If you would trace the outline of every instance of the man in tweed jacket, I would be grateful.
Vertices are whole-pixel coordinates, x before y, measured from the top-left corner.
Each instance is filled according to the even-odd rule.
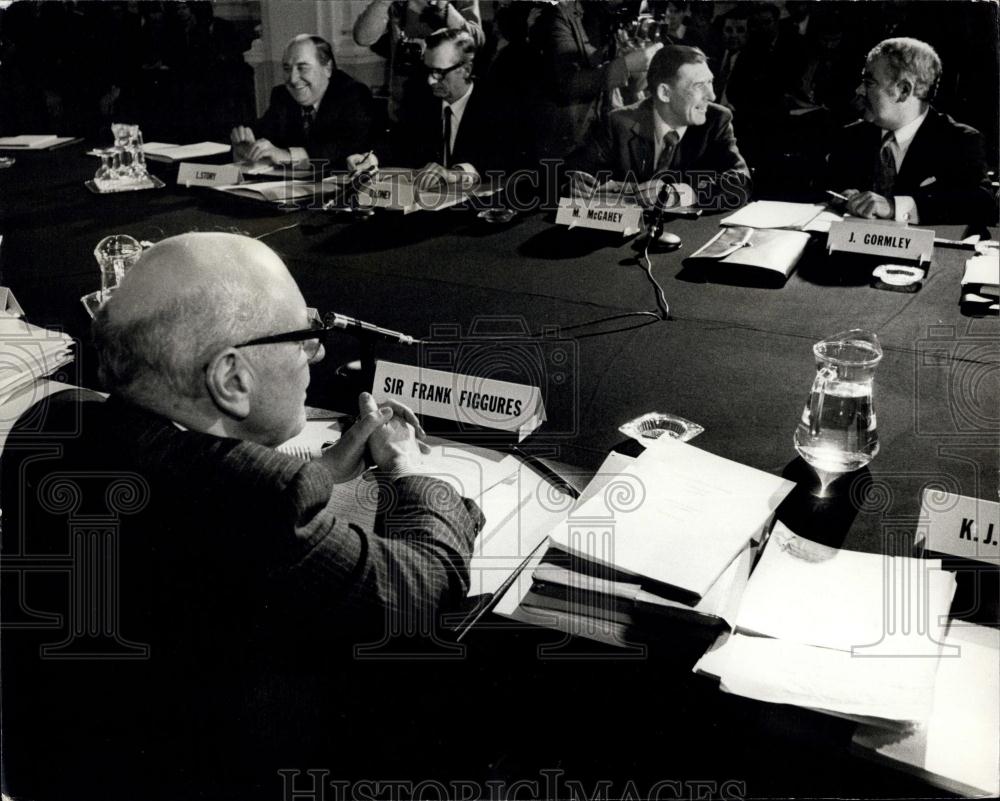
[[[45,410],[43,430],[26,423],[11,433],[4,462],[4,533],[8,543],[22,539],[25,553],[73,553],[73,536],[92,537],[107,506],[117,511],[108,550],[94,569],[110,570],[114,587],[101,611],[105,630],[87,632],[87,659],[44,658],[58,632],[35,630],[5,632],[3,672],[4,791],[17,798],[277,797],[280,767],[341,765],[370,744],[350,726],[373,701],[374,670],[358,662],[360,650],[402,637],[419,649],[434,643],[438,613],[467,593],[469,552],[483,519],[477,507],[445,481],[422,475],[417,420],[401,406],[378,406],[363,394],[360,419],[324,457],[306,463],[272,449],[302,428],[310,364],[323,356],[322,338],[266,341],[284,333],[309,334],[306,303],[280,258],[261,242],[230,234],[197,232],[162,241],[144,255],[99,314],[94,332],[109,400],[56,399]],[[27,609],[59,616],[70,630],[74,598],[84,597],[84,618],[95,611],[79,576],[72,581],[26,576],[22,599]],[[370,487],[376,528],[368,532],[341,514],[331,499],[332,485],[358,475],[366,446],[382,476]]]

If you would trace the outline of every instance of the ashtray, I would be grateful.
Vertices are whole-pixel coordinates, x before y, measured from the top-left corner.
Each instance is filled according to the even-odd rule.
[[[510,222],[515,215],[514,210],[502,207],[498,208],[484,209],[478,213],[477,217],[491,224],[500,224]]]
[[[619,427],[619,431],[637,441],[645,447],[648,440],[654,440],[664,436],[680,440],[686,443],[704,431],[702,426],[679,416],[664,413],[650,412],[625,423]]]

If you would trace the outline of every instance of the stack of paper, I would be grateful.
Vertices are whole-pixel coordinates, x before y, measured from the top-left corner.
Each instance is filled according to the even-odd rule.
[[[577,507],[569,519],[550,534],[552,543],[570,554],[642,577],[643,585],[662,595],[695,605],[763,526],[794,486],[792,482],[714,455],[678,440],[664,437],[655,441],[604,490]]]
[[[962,303],[982,306],[983,310],[996,311],[1000,306],[1000,251],[993,249],[986,254],[975,256],[967,260],[962,281]]]
[[[66,334],[41,328],[15,318],[2,318],[0,322],[0,404],[6,403],[13,396],[39,379],[52,373],[60,367],[72,361],[73,357],[71,350],[74,341]]]
[[[890,725],[890,721],[922,720],[928,713],[950,605],[955,591],[955,576],[942,570],[940,561],[838,550],[799,538],[779,523],[746,589],[736,621],[737,634],[721,639],[694,669],[720,678],[723,690],[764,701],[792,704]]]
[[[321,185],[310,181],[290,180],[278,180],[274,181],[227,185],[211,187],[218,191],[253,200],[277,203],[288,203],[298,200],[312,199],[320,190]]]
[[[546,550],[536,556],[497,605],[495,613],[614,645],[625,645],[657,623],[667,620],[713,626],[733,623],[750,573],[752,550],[750,543],[792,484],[713,456],[674,440],[658,440],[637,460],[611,453],[574,507],[550,532]],[[668,495],[669,511],[655,505],[659,494]],[[675,563],[686,559],[692,561],[687,570]],[[729,515],[727,504],[736,504],[739,510]]]
[[[169,163],[213,156],[228,153],[231,149],[230,145],[208,141],[187,145],[180,145],[157,142],[144,143],[143,152],[147,159]]]
[[[933,688],[933,700],[929,714],[911,729],[898,733],[871,726],[860,726],[854,735],[853,746],[860,753],[915,774],[935,785],[963,795],[997,797],[1000,793],[1000,631],[986,627],[965,625],[955,620],[949,629],[945,641],[950,654],[941,658]]]

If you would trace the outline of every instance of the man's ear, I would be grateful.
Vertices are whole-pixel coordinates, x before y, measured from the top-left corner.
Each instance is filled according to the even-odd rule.
[[[664,103],[669,102],[671,95],[671,91],[669,85],[666,83],[661,83],[656,86],[655,95],[656,99]]]
[[[903,102],[909,98],[913,91],[913,85],[910,80],[904,78],[897,81],[897,92],[898,90],[897,102]]]
[[[225,413],[239,420],[245,419],[250,413],[251,397],[254,385],[254,377],[252,371],[240,352],[235,348],[227,348],[213,357],[206,368],[205,381],[207,392],[217,407]]]

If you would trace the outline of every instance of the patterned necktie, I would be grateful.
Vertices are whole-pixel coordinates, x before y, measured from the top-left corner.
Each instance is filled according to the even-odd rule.
[[[450,167],[452,155],[452,118],[453,114],[452,109],[449,105],[445,105],[443,111],[444,122],[443,123],[443,166]]]
[[[676,131],[670,130],[663,136],[663,147],[657,160],[655,170],[657,173],[668,170],[672,163],[680,137]]]
[[[315,118],[315,107],[311,106],[306,106],[302,108],[302,125],[304,134],[307,138],[309,136],[310,130]]]
[[[887,197],[892,195],[897,174],[896,161],[894,151],[895,137],[893,132],[886,132],[879,153],[879,160],[874,191],[879,194]]]

